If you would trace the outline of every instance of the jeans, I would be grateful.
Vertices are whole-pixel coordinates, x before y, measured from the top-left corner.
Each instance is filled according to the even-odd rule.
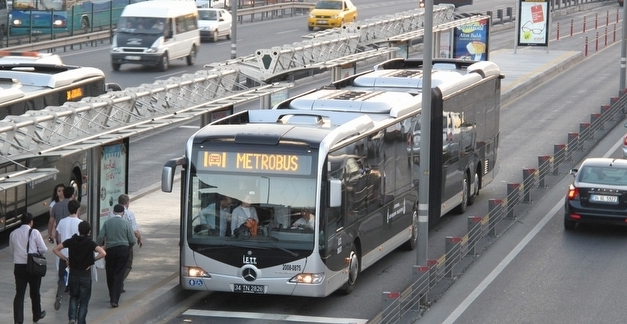
[[[56,296],[60,296],[62,297],[65,291],[66,287],[65,281],[66,269],[67,265],[65,261],[59,258],[58,263],[58,270],[57,289]]]
[[[91,276],[83,276],[73,275],[70,271],[69,282],[70,296],[68,314],[69,320],[77,320],[77,324],[86,324],[86,317],[88,310],[88,305],[91,295],[92,283]]]
[[[39,319],[41,315],[41,301],[40,288],[42,277],[33,276],[26,273],[26,264],[14,264],[14,274],[16,285],[16,293],[13,302],[13,306],[14,320],[16,323],[20,323],[24,322],[24,302],[26,289],[28,284],[30,291],[30,295],[33,319]]]

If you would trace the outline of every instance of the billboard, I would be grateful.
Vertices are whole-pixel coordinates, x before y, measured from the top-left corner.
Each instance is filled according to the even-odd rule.
[[[548,4],[547,0],[519,0],[519,4],[517,22],[517,36],[517,46],[548,46],[549,20]]]
[[[490,22],[488,17],[477,21],[456,27],[453,33],[453,58],[477,61],[484,61],[488,60],[489,49],[488,46],[489,28]]]

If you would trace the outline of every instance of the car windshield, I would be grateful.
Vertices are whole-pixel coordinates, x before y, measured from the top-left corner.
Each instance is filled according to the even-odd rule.
[[[605,167],[590,166],[582,168],[579,172],[579,181],[585,182],[593,184],[615,185],[622,186],[627,186],[627,169],[618,168],[614,167]]]
[[[342,8],[342,2],[338,1],[321,1],[316,4],[315,9],[328,9],[341,10]]]
[[[213,21],[217,20],[217,12],[212,10],[203,10],[199,11],[199,20],[208,20]]]

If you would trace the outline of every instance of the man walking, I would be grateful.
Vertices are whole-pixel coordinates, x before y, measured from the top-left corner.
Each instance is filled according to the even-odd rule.
[[[127,220],[131,225],[134,234],[137,241],[137,245],[138,245],[140,249],[143,245],[141,233],[140,234],[135,216],[133,212],[129,210],[130,201],[130,197],[126,194],[121,194],[118,198],[118,203],[124,206],[124,214],[123,218]],[[123,280],[127,280],[126,279],[132,269],[133,259],[133,247],[129,247],[129,257],[125,271]],[[123,284],[121,292],[124,293],[125,291]]]
[[[98,244],[105,247],[106,254],[105,259],[105,265],[107,281],[107,286],[109,291],[110,303],[113,308],[118,307],[119,300],[121,293],[126,267],[129,256],[129,250],[135,243],[135,238],[130,223],[126,220],[122,218],[126,210],[123,205],[118,204],[114,206],[114,215],[104,223],[97,239]]]
[[[33,223],[33,217],[31,213],[26,213],[21,216],[21,226],[13,231],[10,235],[9,242],[9,248],[10,252],[13,256],[14,268],[14,274],[16,286],[16,293],[13,302],[13,307],[14,323],[21,324],[24,322],[24,299],[27,285],[29,286],[33,320],[36,323],[46,315],[46,311],[41,309],[41,300],[40,289],[42,277],[31,275],[27,273],[27,254],[38,252],[43,254],[48,250],[40,233],[37,229],[32,229]],[[29,251],[26,250],[28,245]]]
[[[70,238],[74,235],[79,233],[79,225],[82,221],[78,217],[80,209],[80,203],[74,199],[67,201],[67,208],[70,214],[70,215],[60,220],[56,228],[58,243],[60,243]],[[65,257],[59,258],[58,265],[58,272],[57,289],[54,307],[55,310],[59,310],[62,302],[63,296],[66,290],[67,270],[66,272],[67,265],[65,260],[67,259],[68,253],[67,249],[63,249],[62,253]]]
[[[91,231],[91,226],[87,221],[83,221],[78,224],[78,235],[74,235],[53,248],[53,252],[62,259],[69,265],[70,269],[68,284],[70,291],[70,298],[68,312],[69,324],[86,324],[86,317],[88,309],[88,305],[91,295],[92,284],[91,273],[91,268],[96,260],[102,259],[106,254],[103,248],[97,245],[92,239],[90,235]],[[94,252],[99,253],[94,259]],[[67,253],[63,253],[62,250],[67,250]]]

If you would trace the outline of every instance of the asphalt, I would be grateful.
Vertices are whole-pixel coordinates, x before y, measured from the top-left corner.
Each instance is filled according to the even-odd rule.
[[[134,268],[125,283],[126,292],[122,295],[118,309],[110,307],[104,270],[98,270],[98,281],[93,283],[92,292],[87,319],[90,324],[109,323],[132,324],[149,322],[159,315],[172,309],[181,301],[202,297],[202,294],[181,290],[178,282],[179,204],[180,197],[178,183],[172,193],[162,193],[158,183],[131,196],[130,210],[134,211],[144,242],[143,248],[134,247]],[[583,54],[578,51],[548,51],[543,48],[519,48],[515,53],[513,49],[507,49],[490,52],[490,60],[496,62],[505,76],[502,83],[502,102],[506,103],[514,99],[583,59]],[[46,317],[38,322],[42,324],[57,323],[67,323],[68,298],[66,294],[60,310],[55,311],[53,307],[56,291],[56,271],[54,264],[55,257],[50,247],[46,255],[49,261],[48,274],[43,279],[41,288],[42,308],[47,311]],[[12,258],[7,248],[0,250],[0,273],[6,274],[0,278],[0,295],[6,296],[0,300],[0,323],[13,323],[12,300],[15,293]],[[30,319],[30,301],[26,293],[25,319]],[[48,236],[44,230],[43,235]]]

